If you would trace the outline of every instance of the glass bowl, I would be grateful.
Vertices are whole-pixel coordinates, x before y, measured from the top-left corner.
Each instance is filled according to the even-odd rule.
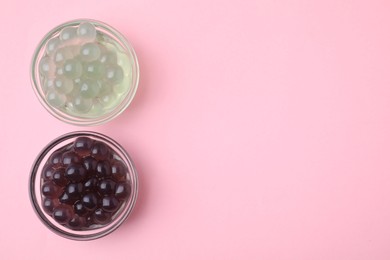
[[[81,19],[64,23],[56,27],[46,34],[37,47],[33,56],[31,67],[31,79],[34,91],[42,105],[55,117],[69,124],[88,126],[101,124],[113,119],[125,110],[131,102],[137,90],[139,79],[139,68],[137,58],[134,50],[122,34],[110,26],[98,21],[87,19]]]
[[[134,207],[138,191],[138,180],[136,170],[131,159],[124,149],[116,142],[107,136],[93,132],[72,132],[59,137],[49,143],[38,155],[32,167],[29,183],[29,193],[32,205],[39,218],[50,230],[63,237],[75,240],[90,240],[99,238],[112,232],[124,222]]]

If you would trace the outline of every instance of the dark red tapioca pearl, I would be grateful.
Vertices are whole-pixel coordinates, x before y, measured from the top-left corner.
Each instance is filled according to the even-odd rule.
[[[93,177],[89,179],[84,183],[84,191],[96,191],[98,187],[98,179],[94,177]]]
[[[98,162],[96,159],[90,156],[83,158],[83,163],[82,163],[84,167],[89,174],[93,173],[97,170],[96,169]]]
[[[59,201],[63,204],[73,205],[76,202],[77,198],[71,197],[65,190],[65,193],[64,191],[60,197],[59,196]]]
[[[101,142],[97,141],[95,141],[95,142],[92,146],[91,151],[91,155],[98,160],[108,159],[110,155],[110,148],[105,144]]]
[[[42,204],[44,211],[49,214],[52,214],[55,207],[56,207],[60,204],[59,203],[58,199],[44,198]]]
[[[52,166],[56,166],[61,164],[62,162],[62,156],[63,152],[61,148],[60,150],[58,150],[52,153],[47,162],[47,164],[51,164]]]
[[[121,182],[126,180],[127,171],[127,167],[124,164],[124,163],[118,160],[116,160],[112,162],[111,166],[112,178],[117,181]]]
[[[72,151],[68,151],[64,153],[63,152],[62,159],[62,164],[66,166],[72,164],[77,164],[81,162],[81,157],[79,155]]]
[[[83,184],[81,183],[71,183],[66,186],[66,189],[65,189],[70,198],[76,199],[80,199],[82,195],[83,191]]]
[[[43,180],[48,181],[48,180],[52,180],[52,177],[55,171],[54,167],[50,164],[48,164],[43,167],[41,177],[42,175]]]
[[[93,144],[93,140],[87,137],[78,137],[74,142],[73,147],[75,148],[73,148],[76,153],[82,156],[85,156],[91,153],[91,149]]]
[[[107,179],[103,179],[105,180],[101,180],[98,185],[98,190],[101,195],[109,195],[114,193],[115,192],[115,188],[116,184],[113,180]]]
[[[97,178],[100,179],[107,178],[111,176],[111,166],[109,162],[110,161],[105,160],[103,161],[99,161],[96,168],[96,172],[95,173]]]
[[[85,179],[87,175],[86,172],[86,171],[82,165],[80,164],[70,164],[66,169],[65,173],[65,177],[71,182],[79,182]]]
[[[67,226],[74,230],[82,230],[86,225],[86,219],[83,217],[77,216],[79,215],[74,215],[74,217],[70,219],[68,223],[67,222]]]
[[[101,208],[99,208],[95,210],[92,216],[92,221],[97,224],[108,224],[106,223],[110,222],[112,215],[109,213],[105,211]]]
[[[62,224],[66,224],[73,216],[72,208],[70,206],[66,205],[60,205],[53,209],[53,217],[58,223]]]
[[[52,179],[55,184],[62,187],[66,185],[68,182],[68,181],[65,177],[65,170],[64,168],[60,168],[55,170],[52,176]]]
[[[119,199],[120,200],[124,200],[130,195],[131,189],[130,184],[128,183],[118,183],[116,186],[115,193],[115,197]]]
[[[61,192],[61,189],[52,182],[50,181],[48,181],[43,184],[41,188],[41,191],[44,196],[48,198],[54,198],[58,196]]]
[[[80,216],[86,216],[90,213],[84,206],[81,200],[74,203],[73,208],[73,209],[75,213],[76,214]]]
[[[96,209],[98,205],[98,199],[95,193],[88,193],[82,197],[82,201],[83,205],[86,209],[90,211]]]
[[[113,196],[104,196],[102,199],[102,206],[103,210],[107,211],[108,212],[116,212],[118,209],[120,205],[119,200]]]

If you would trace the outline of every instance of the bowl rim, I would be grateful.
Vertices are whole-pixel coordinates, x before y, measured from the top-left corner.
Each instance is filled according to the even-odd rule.
[[[33,88],[34,92],[42,106],[53,116],[61,121],[72,125],[81,126],[94,126],[106,123],[112,120],[121,114],[130,104],[134,98],[139,86],[139,82],[140,72],[138,60],[134,47],[130,43],[123,34],[113,27],[105,23],[98,20],[86,18],[81,18],[68,21],[60,24],[56,26],[47,33],[45,35],[40,41],[34,51],[30,65],[30,81]],[[41,86],[40,79],[37,77],[38,57],[48,40],[52,37],[52,35],[58,32],[63,28],[69,26],[75,26],[84,22],[88,22],[105,30],[113,34],[124,48],[131,59],[133,70],[130,89],[122,101],[110,112],[94,118],[86,118],[74,116],[60,111],[48,104],[45,98],[40,92]]]
[[[105,236],[116,230],[129,216],[133,210],[137,201],[139,181],[138,174],[133,161],[125,149],[121,145],[111,138],[103,134],[92,131],[74,131],[62,135],[49,142],[40,152],[34,161],[30,170],[28,185],[29,197],[30,201],[35,213],[43,224],[56,234],[68,239],[80,241],[85,241],[97,239]],[[85,135],[103,140],[118,149],[122,153],[121,155],[122,159],[127,161],[131,168],[130,170],[130,174],[133,180],[129,197],[128,206],[123,209],[123,215],[114,220],[117,221],[109,228],[99,231],[99,228],[95,229],[98,232],[89,234],[73,234],[72,231],[66,232],[56,227],[46,216],[39,204],[35,190],[35,178],[38,173],[38,169],[42,162],[44,157],[57,145],[64,141],[80,136],[85,136]]]

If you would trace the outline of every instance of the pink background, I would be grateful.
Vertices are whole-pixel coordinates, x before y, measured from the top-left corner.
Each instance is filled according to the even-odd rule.
[[[386,1],[235,0],[147,1],[143,0],[103,1],[46,1],[3,1],[0,11],[1,57],[0,61],[1,165],[0,200],[0,259],[163,259],[365,259],[390,260],[390,122],[389,118],[390,104],[390,36],[390,2]],[[67,132],[84,129],[101,132],[114,138],[126,148],[133,158],[139,171],[140,185],[139,200],[134,212],[121,228],[105,238],[88,242],[75,242],[58,237],[41,224],[30,206],[27,185],[30,167],[39,151],[52,139]],[[29,78],[29,65],[34,48],[45,33],[58,24],[72,19],[85,17],[104,21],[121,31],[134,46],[140,62],[141,76],[139,91],[129,109],[114,121],[99,127],[83,128],[67,125],[50,116],[39,103],[32,90]]]

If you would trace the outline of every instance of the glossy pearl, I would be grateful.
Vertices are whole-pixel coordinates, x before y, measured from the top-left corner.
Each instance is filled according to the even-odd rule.
[[[77,29],[74,27],[66,27],[62,29],[59,36],[60,40],[64,42],[68,41],[76,37],[77,35]]]
[[[101,51],[99,47],[96,43],[87,43],[82,46],[80,51],[81,59],[85,61],[93,61],[98,59],[101,53]]]
[[[61,44],[61,40],[57,37],[56,37],[49,39],[46,45],[46,53],[49,55],[53,55],[54,53],[60,45]]]
[[[73,99],[72,103],[75,110],[81,113],[86,113],[91,109],[92,105],[92,100],[90,99],[86,99],[80,96],[78,96]]]
[[[64,72],[63,74],[67,77],[72,79],[79,78],[82,74],[82,66],[80,62],[76,59],[73,59],[65,61],[65,63],[63,67]]]
[[[88,62],[84,64],[83,69],[84,75],[89,78],[96,79],[102,78],[101,77],[102,73],[104,70],[104,68],[102,64],[98,61],[93,61],[95,62]]]
[[[53,61],[48,57],[44,57],[40,60],[39,65],[39,71],[41,74],[42,75],[47,77],[52,75],[54,73],[55,69],[55,65]]]
[[[88,22],[83,22],[85,23],[81,23],[78,28],[77,31],[78,36],[84,40],[87,41],[94,41],[97,33],[94,25]]]
[[[66,101],[66,99],[65,95],[58,93],[53,90],[49,90],[46,96],[46,99],[49,104],[54,107],[58,108],[64,105]]]
[[[59,77],[56,78],[54,82],[54,88],[60,93],[66,94],[71,92],[73,90],[74,84],[73,86],[73,81],[67,78],[59,76]]]
[[[118,66],[107,66],[106,68],[105,75],[105,79],[109,82],[115,84],[116,84],[120,83],[123,79],[124,75],[122,67]]]
[[[80,85],[80,95],[84,98],[93,98],[97,96],[97,95],[100,91],[100,86],[96,81],[92,80],[84,80]]]

